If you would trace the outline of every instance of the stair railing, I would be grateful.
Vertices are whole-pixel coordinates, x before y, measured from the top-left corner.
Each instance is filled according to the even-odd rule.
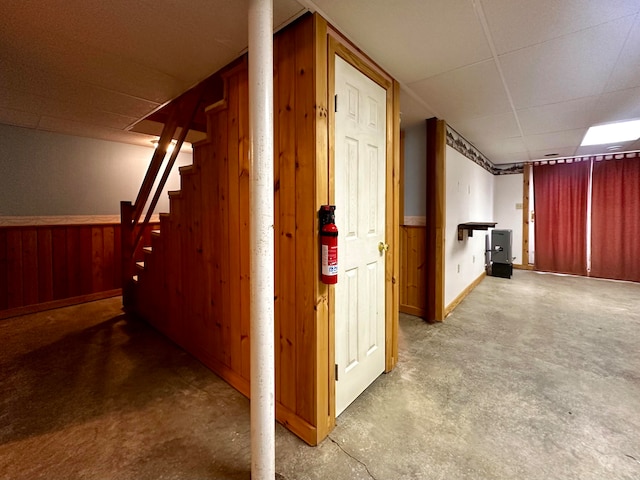
[[[121,255],[123,302],[125,308],[132,303],[133,276],[135,261],[135,255],[169,176],[191,125],[200,106],[203,90],[200,85],[185,94],[182,98],[176,101],[164,126],[155,150],[134,204],[127,201],[121,202]],[[150,195],[164,161],[169,146],[179,126],[181,129],[172,152],[147,208]],[[139,221],[146,207],[146,213],[144,219]]]

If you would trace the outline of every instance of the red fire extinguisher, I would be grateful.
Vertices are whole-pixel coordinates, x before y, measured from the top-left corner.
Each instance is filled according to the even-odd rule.
[[[321,263],[321,281],[326,284],[336,284],[338,277],[338,229],[335,223],[335,216],[334,212],[336,207],[332,205],[322,205],[320,212],[320,223]]]

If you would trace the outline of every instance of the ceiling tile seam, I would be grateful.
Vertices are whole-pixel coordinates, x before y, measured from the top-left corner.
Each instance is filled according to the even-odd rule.
[[[590,110],[588,115],[589,121],[589,125],[593,125],[595,116],[599,110],[599,106],[603,96],[607,93],[612,93],[629,90],[626,88],[609,92],[607,88],[610,82],[616,67],[618,65],[623,52],[627,44],[635,26],[638,22],[640,18],[640,13],[637,13],[634,20],[630,26],[624,41],[618,53],[618,55],[600,92],[596,97],[597,98]],[[589,128],[584,128],[585,135]],[[629,87],[633,89],[638,87]],[[576,150],[577,153],[580,146]]]
[[[600,27],[609,23],[612,23],[628,17],[637,17],[640,13],[635,13],[627,15],[623,15],[619,17],[586,27],[570,32],[564,34],[551,37],[541,41],[536,42],[511,50],[505,51],[498,56],[503,56],[508,55],[522,51],[531,48],[542,45],[546,43],[561,39],[582,33],[589,30]]]
[[[358,47],[366,55],[370,58],[374,58],[364,49],[333,19],[322,10],[311,0],[295,0],[299,3],[313,13],[317,13],[325,19],[330,24],[335,28],[348,40]],[[413,99],[422,106],[432,112],[436,117],[441,118],[441,116],[437,110],[432,107],[404,82],[396,78],[392,71],[384,64],[378,63],[380,67],[391,75],[398,83],[401,89],[402,89]]]
[[[476,61],[463,65],[452,68],[432,75],[408,82],[409,85],[419,83],[452,73],[461,70],[479,65],[494,60],[493,56],[489,56],[489,57]]]
[[[577,102],[579,101],[591,99],[596,101],[600,98],[601,94],[595,94],[593,95],[589,95],[568,99],[570,100],[560,100],[547,103],[538,103],[531,105],[525,106],[517,109],[518,112],[522,112],[557,105],[561,105],[567,103]],[[621,91],[629,89],[637,88],[639,87],[631,87],[623,89],[616,91]]]
[[[122,129],[111,126],[104,124],[97,123],[94,121],[85,120],[81,121],[76,119],[58,115],[54,114],[45,114],[40,116],[40,121],[45,118],[48,118],[60,121],[71,122],[82,125],[88,126],[94,128],[102,128],[111,130],[119,132],[127,132],[126,127],[122,128]]]
[[[160,104],[156,101],[152,100],[109,88],[98,84],[81,80],[77,80],[71,76],[56,73],[55,76],[64,80],[69,80],[80,83],[82,85],[88,86],[107,92],[123,96],[132,99],[156,105]],[[13,61],[13,63],[34,69],[51,77],[50,73],[45,71],[41,68],[35,67],[25,62],[17,61]],[[19,88],[12,87],[19,91],[24,91],[30,93],[25,90]]]
[[[599,96],[604,95],[607,91],[607,87],[610,82],[614,72],[619,63],[626,46],[631,36],[635,26],[639,23],[640,19],[640,13],[638,13],[630,26],[624,41],[618,53],[618,55],[609,73],[608,77],[601,90]]]
[[[524,142],[524,135],[522,126],[514,103],[513,98],[506,81],[497,52],[487,21],[482,5],[481,0],[471,0],[475,11],[483,29],[486,39],[488,43],[497,69],[506,94],[519,131],[529,157],[531,156],[528,146]]]
[[[106,114],[124,118],[135,118],[135,117],[117,112],[107,110],[100,108],[88,108],[83,104],[57,98],[58,97],[46,96],[32,93],[25,90],[15,89],[18,91],[32,96],[44,102],[50,101],[69,106],[78,108],[76,111],[83,113],[96,114]],[[26,113],[35,113],[28,110],[22,109],[14,109],[14,110]],[[59,119],[63,117],[55,117]]]
[[[54,133],[58,133],[63,135],[76,136],[88,138],[97,138],[95,137],[90,137],[85,133],[87,129],[93,130],[98,129],[101,131],[108,131],[115,134],[120,134],[132,137],[145,137],[145,139],[152,138],[155,136],[143,133],[127,131],[112,127],[109,126],[97,125],[91,123],[81,122],[75,120],[62,118],[49,115],[42,115],[38,124],[37,130],[46,131]],[[68,123],[78,124],[82,127],[86,127],[79,133],[70,133],[57,130],[52,130],[45,128],[40,125],[42,121],[47,119],[57,121],[70,122]],[[149,149],[154,147],[150,144]]]

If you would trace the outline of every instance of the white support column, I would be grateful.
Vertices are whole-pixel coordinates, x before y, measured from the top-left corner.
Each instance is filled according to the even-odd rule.
[[[250,177],[250,203],[251,217],[250,234],[251,256],[250,350],[251,414],[251,480],[273,480],[275,476],[275,394],[274,323],[274,222],[273,157],[274,148],[273,105],[273,0],[249,0],[249,71]]]

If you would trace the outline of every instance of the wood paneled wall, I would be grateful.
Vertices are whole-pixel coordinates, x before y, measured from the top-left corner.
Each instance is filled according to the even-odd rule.
[[[160,234],[151,238],[152,251],[145,255],[144,268],[139,270],[135,294],[135,310],[177,343],[193,354],[244,394],[249,396],[249,248],[248,81],[245,61],[223,73],[225,84],[225,100],[207,109],[209,139],[194,145],[194,165],[180,169],[181,191],[170,193],[170,214],[160,214]]]
[[[107,291],[120,288],[120,226],[116,224],[83,224],[79,225],[20,226],[0,227],[0,311]]]
[[[170,194],[170,213],[160,216],[160,234],[151,236],[152,250],[145,253],[144,269],[140,267],[134,293],[136,311],[244,394],[249,396],[249,258],[249,170],[247,57],[221,72],[225,82],[225,99],[208,109],[208,138],[194,146],[194,165],[181,169],[181,190]],[[274,110],[275,296],[275,335],[276,419],[313,446],[327,436],[335,421],[332,399],[335,382],[330,307],[331,290],[319,281],[318,209],[330,199],[328,95],[328,38],[326,22],[316,15],[306,15],[277,34],[274,41]],[[396,283],[395,273],[389,276],[389,286]],[[395,303],[387,308],[398,312],[397,294]],[[397,171],[395,164],[389,163],[388,172]],[[388,136],[395,149],[395,133]],[[399,114],[396,103],[390,117]],[[398,131],[396,119],[392,132]],[[399,95],[394,89],[393,100]],[[397,154],[390,148],[395,161]]]
[[[160,235],[151,237],[152,252],[146,254],[144,269],[140,269],[136,286],[136,311],[175,341],[193,354],[245,395],[249,396],[249,298],[250,252],[249,237],[248,74],[246,60],[222,73],[226,85],[224,102],[208,109],[208,139],[194,146],[194,164],[181,170],[181,190],[170,194],[170,215],[161,215]],[[318,443],[317,423],[328,415],[327,398],[323,399],[326,412],[319,415],[317,404],[317,290],[316,145],[315,63],[314,17],[308,15],[275,36],[274,49],[275,164],[274,177],[276,277],[275,281],[276,413],[278,420],[310,444]]]
[[[426,315],[426,284],[427,280],[426,263],[426,226],[400,226],[400,245],[401,249],[400,270],[400,311],[406,313],[422,317]]]
[[[308,436],[316,426],[315,398],[316,324],[315,267],[318,261],[314,248],[317,244],[316,219],[316,172],[314,62],[314,38],[312,17],[307,17],[275,37],[273,62],[276,66],[274,81],[275,141],[276,281],[276,382],[278,407],[282,413],[292,418],[298,417],[301,421],[292,426]]]

